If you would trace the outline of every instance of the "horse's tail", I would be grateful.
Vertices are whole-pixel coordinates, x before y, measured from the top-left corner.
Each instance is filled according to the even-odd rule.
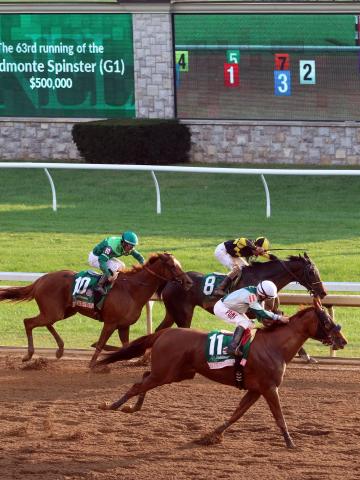
[[[7,301],[14,302],[29,301],[34,299],[34,295],[35,285],[38,280],[35,281],[35,282],[27,286],[12,287],[0,288],[0,301]]]
[[[103,365],[113,363],[117,361],[124,360],[128,360],[137,357],[142,356],[148,348],[151,348],[160,335],[169,329],[164,329],[149,335],[143,336],[133,341],[127,345],[121,348],[115,352],[107,355],[101,360],[97,362],[97,365]]]

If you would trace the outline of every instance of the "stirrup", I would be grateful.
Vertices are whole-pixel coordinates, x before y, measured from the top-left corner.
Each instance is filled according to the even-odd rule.
[[[106,295],[106,292],[103,286],[97,286],[95,289],[95,291],[101,294],[102,295]]]
[[[240,346],[241,345],[237,345],[235,348],[231,348],[229,351],[229,347],[231,347],[231,345],[230,344],[227,348],[227,354],[234,357],[241,357],[243,352]]]

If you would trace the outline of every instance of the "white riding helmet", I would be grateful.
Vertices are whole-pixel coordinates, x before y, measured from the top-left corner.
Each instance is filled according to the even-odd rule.
[[[257,286],[257,293],[260,295],[264,297],[271,298],[276,298],[277,296],[277,288],[275,284],[271,281],[267,280],[262,280]]]

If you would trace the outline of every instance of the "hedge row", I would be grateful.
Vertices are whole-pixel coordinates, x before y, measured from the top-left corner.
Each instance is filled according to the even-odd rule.
[[[72,131],[72,137],[82,157],[89,163],[130,164],[147,164],[158,165],[184,163],[189,161],[190,141],[191,136],[188,127],[173,119],[168,120],[152,119],[135,119],[133,120],[110,120],[86,122],[74,124]]]

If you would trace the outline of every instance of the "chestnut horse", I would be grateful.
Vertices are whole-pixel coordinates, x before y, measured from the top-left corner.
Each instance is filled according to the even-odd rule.
[[[314,301],[314,306],[301,311],[292,316],[288,324],[258,330],[252,343],[248,359],[244,369],[244,388],[247,392],[230,418],[209,434],[203,437],[199,442],[208,444],[221,442],[223,432],[243,415],[262,395],[267,402],[288,447],[293,449],[295,446],[290,436],[281,408],[277,387],[281,385],[287,362],[288,364],[299,349],[308,338],[316,339],[336,349],[341,349],[347,344],[346,340],[340,332],[340,326],[336,325],[328,314]],[[214,381],[236,387],[234,366],[230,366],[220,369],[210,369],[207,363],[206,352],[207,333],[189,329],[178,328],[161,330],[153,334],[141,337],[116,352],[109,354],[96,365],[103,365],[144,355],[145,349],[152,348],[151,361],[151,371],[145,372],[141,381],[135,384],[117,401],[111,404],[104,403],[99,407],[104,410],[116,410],[128,401],[131,397],[138,396],[136,404],[132,407],[124,407],[123,411],[130,413],[140,410],[147,391],[162,385],[193,378],[198,373]]]
[[[128,343],[130,325],[136,322],[140,316],[143,307],[157,289],[170,280],[177,282],[186,290],[192,285],[192,281],[182,269],[178,260],[172,255],[168,253],[158,253],[152,255],[143,266],[135,266],[131,269],[119,272],[111,290],[104,302],[101,312],[101,319],[104,324],[93,356],[90,362],[91,368],[95,363],[97,358],[103,347],[113,332],[117,329],[122,344]],[[34,347],[32,330],[36,327],[45,325],[56,341],[58,346],[56,357],[61,358],[64,351],[64,342],[52,324],[58,321],[69,317],[77,313],[96,319],[97,313],[92,309],[77,306],[73,306],[72,295],[75,271],[62,270],[43,275],[29,286],[0,288],[0,301],[7,301],[14,302],[35,300],[38,305],[40,312],[37,316],[24,319],[24,323],[28,341],[28,352],[22,361],[27,361],[31,359],[34,353]]]

